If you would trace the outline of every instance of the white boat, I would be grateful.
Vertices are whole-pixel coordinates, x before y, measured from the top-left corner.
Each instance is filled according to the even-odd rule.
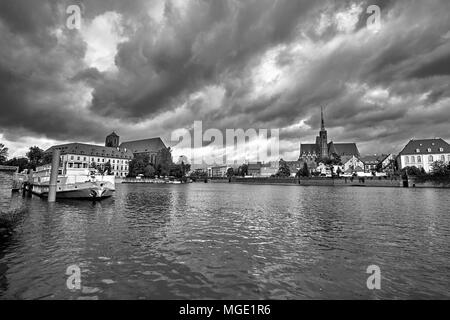
[[[112,196],[115,189],[115,177],[111,175],[102,175],[98,173],[98,171],[91,169],[74,169],[64,168],[64,171],[60,168],[57,181],[56,196],[57,199],[81,199],[100,200]],[[50,181],[51,165],[46,165],[37,168],[36,172],[33,173],[31,183],[32,187],[31,191],[35,194],[44,197],[48,197],[49,187]]]

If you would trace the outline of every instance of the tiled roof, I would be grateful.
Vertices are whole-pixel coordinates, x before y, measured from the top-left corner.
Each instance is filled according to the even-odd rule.
[[[341,157],[341,162],[342,164],[346,164],[347,162],[353,158],[353,154],[352,156],[346,155]]]
[[[340,156],[349,155],[354,155],[358,157],[359,155],[359,151],[355,143],[336,143],[330,142],[329,144],[329,148],[334,147],[333,153],[334,152]]]
[[[379,163],[385,159],[386,158],[380,155],[368,155],[370,156],[365,156],[359,159],[364,163],[367,164],[375,163],[377,164]]]
[[[158,138],[154,138],[135,141],[123,142],[120,146],[121,149],[125,149],[125,148],[133,153],[137,153],[156,152],[162,149],[167,148],[159,136]]]
[[[131,152],[120,149],[109,147],[94,145],[78,143],[70,143],[66,144],[54,146],[46,150],[45,153],[52,152],[54,148],[60,149],[62,155],[67,154],[81,155],[92,156],[96,156],[116,158],[125,158],[130,159],[134,156]]]
[[[413,140],[409,141],[408,143],[400,153],[399,155],[405,155],[428,154],[435,154],[450,153],[450,146],[447,142],[440,138],[433,139]]]

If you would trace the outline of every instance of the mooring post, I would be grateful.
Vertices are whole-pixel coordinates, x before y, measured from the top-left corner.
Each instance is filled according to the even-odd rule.
[[[53,151],[52,158],[51,174],[50,179],[48,198],[48,202],[54,202],[56,201],[56,197],[57,183],[59,167],[60,157],[60,150],[55,148]]]

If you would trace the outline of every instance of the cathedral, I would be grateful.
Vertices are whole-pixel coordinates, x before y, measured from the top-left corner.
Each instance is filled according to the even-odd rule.
[[[123,142],[119,144],[120,137],[114,132],[106,137],[105,144],[106,147],[110,147],[131,152],[134,157],[142,155],[149,155],[151,163],[155,163],[158,152],[162,149],[167,149],[167,147],[161,139],[160,137],[141,140],[133,141]]]
[[[321,108],[321,129],[318,136],[317,135],[315,144],[300,144],[300,154],[299,161],[310,162],[315,162],[322,159],[333,159],[337,157],[350,156],[354,156],[358,157],[361,156],[355,143],[335,143],[332,141],[328,142],[327,130],[325,128],[325,124],[323,112],[323,108]]]

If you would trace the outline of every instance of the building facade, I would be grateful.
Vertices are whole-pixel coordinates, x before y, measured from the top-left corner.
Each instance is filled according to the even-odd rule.
[[[450,146],[447,142],[440,138],[434,139],[412,140],[408,142],[397,158],[399,170],[408,167],[416,167],[423,170],[428,173],[432,171],[433,165],[434,162],[439,161],[443,162],[447,164],[450,163]]]
[[[95,166],[99,166],[104,169],[109,162],[112,174],[118,177],[125,177],[128,175],[129,163],[132,159],[133,155],[131,152],[117,148],[107,147],[95,145],[76,143],[71,143],[54,146],[45,151],[45,153],[52,153],[54,148],[61,150],[62,172],[65,175],[68,171],[85,170]]]

